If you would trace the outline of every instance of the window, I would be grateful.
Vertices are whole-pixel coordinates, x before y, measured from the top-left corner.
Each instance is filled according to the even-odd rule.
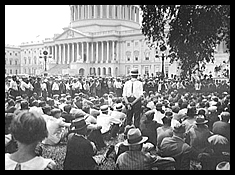
[[[17,56],[17,53],[15,53],[15,56]]]
[[[26,74],[26,69],[24,69],[24,73]]]
[[[127,46],[130,46],[130,43],[128,41]]]
[[[15,60],[15,65],[17,65],[17,60]]]
[[[130,61],[131,53],[132,52],[128,51],[126,53],[127,61]]]
[[[10,69],[10,74],[12,74],[12,69]]]
[[[31,64],[31,58],[29,56],[28,60],[28,64]]]
[[[16,68],[15,73],[16,75],[18,72]]]
[[[138,46],[138,42],[135,42],[135,46]]]
[[[149,67],[145,67],[145,74],[148,75],[149,73]]]
[[[138,49],[137,51],[136,49],[134,52],[135,61],[138,61],[139,53]]]
[[[148,49],[146,49],[144,55],[145,53],[145,60],[149,60],[150,52]]]
[[[9,54],[12,55],[12,53]]]
[[[12,60],[11,61],[10,59],[9,64],[12,65]]]
[[[27,59],[25,57],[24,59],[25,65],[27,63]]]
[[[26,54],[26,49],[24,53]]]

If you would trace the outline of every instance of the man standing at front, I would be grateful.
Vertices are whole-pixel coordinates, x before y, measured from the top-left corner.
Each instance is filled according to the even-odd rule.
[[[139,128],[140,122],[141,104],[141,97],[143,94],[143,84],[141,81],[137,80],[138,74],[138,69],[135,69],[131,70],[131,78],[129,81],[125,82],[123,89],[123,94],[122,94],[126,104],[127,114],[127,125],[131,125],[133,116],[134,116],[134,124],[136,128]]]

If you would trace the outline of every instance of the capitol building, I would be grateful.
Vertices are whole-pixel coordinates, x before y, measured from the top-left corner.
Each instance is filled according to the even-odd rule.
[[[149,74],[155,74],[162,71],[162,57],[155,58],[156,50],[148,47],[147,41],[141,31],[141,11],[139,7],[135,5],[69,5],[70,11],[70,22],[67,27],[63,27],[63,32],[59,34],[55,34],[52,38],[46,38],[41,41],[34,41],[22,43],[20,46],[20,70],[17,72],[22,74],[37,75],[42,74],[46,72],[51,75],[68,74],[72,75],[89,76],[94,75],[103,77],[110,76],[114,76],[112,77],[128,75],[131,68],[137,68],[140,75]],[[170,76],[179,74],[177,62],[171,64],[169,58],[164,60],[164,72]],[[43,53],[46,49],[48,53],[45,60]],[[164,53],[158,52],[160,56],[163,54],[167,55],[167,49]]]

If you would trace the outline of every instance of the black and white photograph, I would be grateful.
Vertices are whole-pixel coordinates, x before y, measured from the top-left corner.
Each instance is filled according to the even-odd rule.
[[[5,5],[5,170],[230,170],[230,5]]]

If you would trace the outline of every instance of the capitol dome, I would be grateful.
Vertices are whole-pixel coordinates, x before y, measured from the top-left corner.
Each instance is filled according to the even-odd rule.
[[[139,7],[135,5],[70,5],[70,27],[71,27],[85,33],[94,32],[99,32],[103,31],[112,30],[120,31],[140,29],[139,16]]]

